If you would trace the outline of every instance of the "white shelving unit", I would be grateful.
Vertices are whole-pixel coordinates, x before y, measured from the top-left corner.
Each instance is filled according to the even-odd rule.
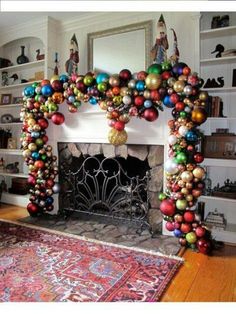
[[[11,103],[6,105],[0,105],[0,116],[6,114],[10,114],[15,118],[19,118],[22,104],[13,103],[15,97],[22,97],[22,92],[25,87],[30,85],[34,82],[41,82],[38,80],[34,79],[36,71],[45,73],[46,65],[46,59],[37,61],[35,51],[38,46],[43,52],[44,48],[43,42],[37,38],[26,38],[22,37],[22,38],[10,42],[1,47],[0,46],[1,56],[2,56],[10,60],[14,63],[20,53],[19,48],[23,44],[26,48],[25,55],[29,57],[30,62],[22,64],[18,64],[0,69],[0,95],[9,94],[11,95]],[[20,149],[20,134],[23,122],[2,123],[0,120],[0,128],[5,129],[11,129],[12,137],[16,139],[17,143],[17,148],[15,149],[0,148],[0,158],[4,159],[6,165],[10,163],[19,162],[20,173],[9,173],[4,170],[0,171],[0,178],[6,182],[8,188],[11,187],[13,177],[14,178],[22,178],[26,179],[28,175],[27,167],[24,164],[22,153]],[[3,192],[1,198],[1,202],[11,204],[22,206],[27,206],[29,195],[11,194],[13,193]],[[4,71],[8,73],[8,85],[2,87],[2,75]],[[14,74],[17,74],[18,78],[15,85],[9,78]],[[25,83],[19,83],[23,79],[30,80]],[[18,49],[14,49],[14,47],[18,47]]]
[[[236,87],[232,86],[233,74],[233,69],[236,69],[236,56],[232,56],[217,58],[211,52],[215,50],[216,45],[220,44],[224,46],[225,50],[231,49],[235,49],[236,35],[236,12],[229,12],[230,26],[222,28],[211,29],[211,23],[212,17],[218,15],[222,16],[229,13],[223,12],[205,12],[201,14],[200,29],[200,75],[205,81],[209,78],[211,79],[221,77],[224,79],[224,86],[219,88],[202,88],[208,92],[210,96],[220,96],[223,102],[223,113],[224,117],[209,117],[205,123],[201,127],[205,135],[210,135],[214,132],[216,132],[216,128],[227,128],[232,133],[236,133],[236,108],[235,103],[236,91]],[[211,211],[217,210],[219,212],[224,214],[227,222],[227,226],[225,230],[213,229],[212,234],[215,239],[229,243],[236,243],[236,199],[225,198],[221,197],[203,195],[199,200],[205,202],[205,217]],[[214,187],[219,183],[221,187],[227,179],[236,182],[236,159],[226,159],[206,158],[201,165],[209,167],[209,175],[212,181],[212,187]]]

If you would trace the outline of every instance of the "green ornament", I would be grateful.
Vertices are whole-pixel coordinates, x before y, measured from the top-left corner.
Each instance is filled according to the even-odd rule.
[[[40,96],[40,94],[36,94],[35,97],[35,101],[37,101],[38,103]]]
[[[36,88],[39,84],[38,82],[34,82],[32,85],[32,87]]]
[[[97,85],[97,89],[101,92],[105,92],[107,89],[107,83],[103,82],[102,82]]]
[[[197,241],[197,237],[195,233],[196,232],[190,232],[186,234],[186,239],[188,243],[192,244],[196,242]]]
[[[87,86],[91,86],[93,82],[94,78],[92,76],[88,75],[86,75],[83,80],[84,84]]]
[[[180,145],[179,144],[176,144],[172,147],[173,151],[177,152],[180,152],[182,149]]]
[[[41,159],[42,161],[46,161],[47,157],[44,153],[41,157]]]
[[[160,193],[159,196],[159,200],[161,201],[167,198],[166,194],[164,193]]]
[[[44,144],[43,140],[41,138],[37,138],[35,141],[35,144],[38,146],[43,146]]]
[[[72,104],[77,108],[79,108],[81,106],[81,102],[80,101],[76,101]]]
[[[180,210],[185,210],[188,204],[186,200],[184,199],[178,199],[176,202],[176,208]]]
[[[177,154],[175,158],[176,163],[180,164],[188,162],[187,161],[187,157],[185,153],[184,152],[181,152],[177,153]]]
[[[58,111],[58,105],[52,102],[51,101],[48,105],[49,112],[53,112]]]
[[[40,110],[43,112],[48,112],[49,110],[47,106],[43,104],[43,105],[40,106]]]
[[[171,70],[172,67],[170,62],[166,61],[161,64],[162,70],[163,71],[167,71]]]
[[[182,110],[179,114],[181,118],[186,118],[188,114],[186,113],[188,112],[183,111]]]
[[[151,64],[153,65],[149,66],[148,71],[147,70],[148,74],[154,73],[155,74],[161,74],[162,72],[162,66],[159,64]]]

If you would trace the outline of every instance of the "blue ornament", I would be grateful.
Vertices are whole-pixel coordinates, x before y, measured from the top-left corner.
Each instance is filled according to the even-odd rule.
[[[171,103],[170,97],[171,96],[167,95],[164,97],[163,104],[168,108],[172,108],[176,105],[174,105],[172,101]]]
[[[69,78],[68,77],[66,74],[63,74],[59,76],[59,80],[63,83],[67,82]]]
[[[190,130],[189,130],[185,136],[186,140],[190,142],[196,142],[198,140],[198,136],[197,135],[194,131]]]
[[[44,96],[48,97],[52,95],[53,94],[53,90],[51,86],[52,85],[44,85],[41,90],[41,92]]]
[[[34,138],[38,138],[40,135],[40,133],[35,131],[31,133],[31,136]]]
[[[29,86],[25,88],[24,91],[24,95],[29,98],[34,96],[35,90],[36,89],[32,86]]]
[[[97,102],[96,98],[92,97],[89,99],[89,103],[92,105],[96,105],[97,103]]]
[[[46,198],[46,206],[48,206],[52,205],[54,201],[53,197],[50,197],[50,196]]]
[[[99,73],[96,78],[96,79],[97,84],[104,82],[108,82],[109,78],[109,75],[106,73]]]
[[[34,153],[33,151],[31,155],[33,159],[38,160],[40,158],[40,154],[38,152],[34,151]]]
[[[149,108],[152,107],[153,104],[151,100],[145,100],[144,105],[145,108]]]
[[[135,86],[138,91],[143,91],[145,89],[145,85],[144,81],[139,80],[139,81],[136,82],[136,86]]]
[[[71,96],[68,97],[68,101],[71,103],[74,103],[75,99],[75,97],[71,95]]]
[[[182,235],[182,234],[181,230],[177,229],[175,229],[173,233],[174,233],[175,237],[181,237]]]

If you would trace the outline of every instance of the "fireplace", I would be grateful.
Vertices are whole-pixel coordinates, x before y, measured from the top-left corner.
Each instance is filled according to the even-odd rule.
[[[162,189],[163,179],[163,146],[159,145],[124,145],[117,147],[107,144],[89,143],[58,143],[59,167],[59,177],[62,187],[59,200],[59,214],[66,216],[73,214],[77,214],[80,219],[93,220],[95,219],[102,222],[119,223],[136,226],[138,232],[140,232],[147,227],[153,234],[160,230],[160,224],[162,219],[159,210],[158,192]]]

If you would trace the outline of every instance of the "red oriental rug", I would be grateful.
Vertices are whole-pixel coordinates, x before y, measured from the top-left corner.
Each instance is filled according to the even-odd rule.
[[[125,247],[87,239],[77,236],[49,230],[44,228],[26,225],[21,223],[11,223],[1,219],[0,224],[0,302],[12,301],[17,302],[45,302],[72,301],[99,302],[133,301],[152,302],[158,301],[161,295],[182,263],[182,259],[178,257],[167,257],[159,254],[138,249],[132,249]]]

